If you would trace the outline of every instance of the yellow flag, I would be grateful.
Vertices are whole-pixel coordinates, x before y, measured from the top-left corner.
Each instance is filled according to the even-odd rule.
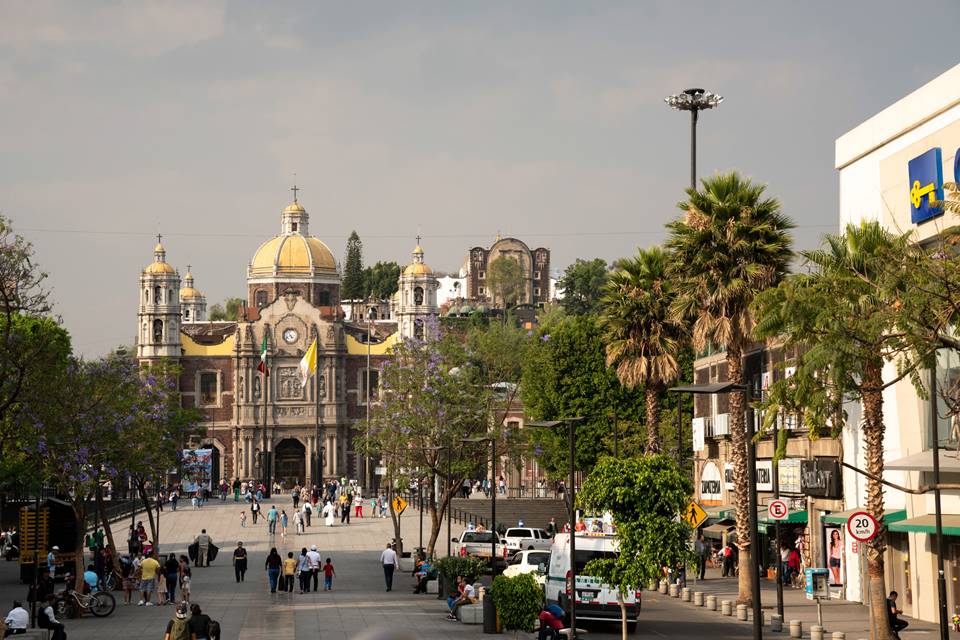
[[[299,367],[304,387],[305,387],[311,374],[316,371],[317,365],[317,343],[316,339],[310,345],[300,362]]]

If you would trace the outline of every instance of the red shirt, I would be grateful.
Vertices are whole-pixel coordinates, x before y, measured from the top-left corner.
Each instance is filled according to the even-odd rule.
[[[325,577],[332,577],[334,574],[334,567],[331,562],[324,565],[323,570]]]

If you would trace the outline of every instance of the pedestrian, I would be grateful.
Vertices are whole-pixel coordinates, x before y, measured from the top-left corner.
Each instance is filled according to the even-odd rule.
[[[209,547],[213,542],[211,537],[207,534],[206,529],[202,529],[200,534],[196,537],[194,542],[198,545],[197,558],[196,566],[209,567]]]
[[[191,615],[189,619],[189,628],[195,640],[210,640],[211,637],[210,628],[212,621],[208,615],[202,613],[200,606],[195,603],[190,606]]]
[[[310,569],[307,548],[303,547],[300,555],[297,559],[297,574],[299,578],[300,595],[309,591]]]
[[[323,508],[322,513],[325,519],[325,525],[328,527],[333,527],[335,518],[334,512],[334,508],[331,502],[328,500]]]
[[[293,520],[297,535],[300,535],[304,533],[304,526],[302,513],[298,510],[294,512]]]
[[[121,556],[120,561],[121,584],[124,592],[124,604],[128,605],[132,604],[133,593],[138,587],[138,583],[134,576],[134,570],[132,558]]]
[[[311,517],[313,509],[309,501],[304,501],[302,508],[303,516],[305,520],[305,526],[310,528],[311,521]]]
[[[53,545],[47,556],[47,565],[51,576],[54,577],[56,576],[56,569],[58,562],[58,558],[57,556],[60,550],[58,545]]]
[[[311,545],[311,549],[307,554],[307,558],[309,563],[310,575],[312,582],[314,592],[318,591],[319,574],[321,569],[320,560],[320,554],[318,553],[316,545]]]
[[[704,541],[702,532],[698,532],[697,537],[694,543],[694,551],[696,556],[697,568],[697,580],[705,580],[705,572],[708,552],[708,548]]]
[[[221,501],[225,503],[227,496],[229,490],[229,486],[227,485],[226,480],[222,480],[220,486],[220,491]]]
[[[163,571],[165,579],[166,595],[166,604],[173,604],[176,602],[175,593],[179,578],[180,568],[176,555],[171,552],[163,566]]]
[[[37,626],[42,629],[47,629],[52,631],[52,636],[51,640],[66,640],[66,634],[64,628],[64,624],[56,619],[54,609],[56,602],[56,594],[50,593],[46,597],[46,602],[42,609],[38,612],[37,619]]]
[[[234,499],[234,503],[239,502],[239,498],[241,485],[239,478],[235,478],[232,484],[233,493]]]
[[[361,496],[358,492],[354,499],[354,503],[355,509],[354,517],[359,518],[363,517],[362,509],[363,505],[363,500]]]
[[[297,569],[297,561],[294,557],[293,552],[288,552],[287,557],[283,562],[283,582],[282,589],[284,592],[291,593],[293,592],[294,580]]]
[[[387,543],[385,550],[381,553],[380,560],[383,567],[386,589],[389,593],[392,589],[393,574],[399,563],[397,555],[390,543]]]
[[[173,618],[168,622],[163,640],[195,640],[196,636],[192,633],[190,625],[189,606],[187,603],[180,603],[177,607]]]
[[[160,564],[151,554],[144,559],[140,566],[141,575],[140,584],[142,599],[138,602],[138,606],[153,606],[153,595],[156,590],[157,576],[160,570]]]
[[[245,510],[242,510],[240,516],[240,523],[242,528],[245,528],[247,518]]]
[[[285,510],[281,510],[279,519],[281,530],[281,537],[285,540],[286,533],[288,525],[288,517]]]
[[[172,511],[176,511],[178,506],[179,498],[179,492],[175,489],[171,492],[170,499],[171,503]]]
[[[252,523],[255,525],[257,522],[261,507],[258,500],[254,500],[251,504],[250,508],[252,516]]]
[[[336,574],[332,562],[331,558],[327,557],[323,568],[324,576],[324,591],[332,591],[332,586],[333,578]]]
[[[345,523],[350,524],[350,507],[352,504],[352,495],[345,494],[341,494],[338,502],[340,509],[340,518],[341,524]]]
[[[294,511],[298,510],[299,506],[300,498],[300,492],[299,488],[295,487],[292,493],[292,497],[293,507]]]
[[[276,593],[280,574],[282,569],[283,560],[274,546],[265,560],[265,568],[267,572],[270,593]]]
[[[379,504],[380,518],[387,518],[387,500],[385,494],[381,494],[379,500]]]
[[[247,568],[247,552],[243,545],[242,541],[238,541],[237,546],[233,553],[233,562],[235,573],[236,582],[239,583],[244,581],[245,575]]]
[[[276,533],[277,524],[279,513],[274,505],[271,506],[267,513],[268,527],[268,531],[269,535],[275,535]]]
[[[200,501],[199,492],[195,492],[191,499],[191,503],[194,510],[198,510],[200,507]]]
[[[189,558],[185,555],[180,555],[180,577],[181,599],[185,602],[190,602],[192,576],[192,572],[190,568],[190,563]]]
[[[27,628],[29,624],[29,613],[23,607],[20,601],[14,600],[13,607],[7,615],[4,621],[6,628],[4,633],[4,637],[12,635],[19,635],[26,634]]]
[[[908,626],[907,622],[898,617],[904,612],[896,606],[896,602],[898,595],[898,591],[891,591],[886,601],[886,605],[888,612],[889,624],[895,636],[899,639],[899,632]]]

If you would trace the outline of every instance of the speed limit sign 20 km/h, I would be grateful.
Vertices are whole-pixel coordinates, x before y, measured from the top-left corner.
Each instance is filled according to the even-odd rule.
[[[876,519],[871,515],[864,511],[857,511],[850,515],[847,521],[847,531],[853,538],[861,542],[867,542],[875,537],[879,528]]]

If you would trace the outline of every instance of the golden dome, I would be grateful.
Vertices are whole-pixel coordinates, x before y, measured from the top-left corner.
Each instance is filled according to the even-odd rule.
[[[251,262],[250,275],[255,276],[267,276],[275,274],[309,274],[315,270],[336,271],[336,260],[327,246],[317,238],[295,234],[277,236],[262,244],[256,252]]]
[[[283,212],[286,213],[305,213],[304,207],[297,202],[293,202],[286,207]]]
[[[161,253],[165,252],[165,250],[162,244],[158,242],[154,249],[154,253]]]
[[[423,255],[424,253],[422,247],[418,244],[413,251],[413,254],[418,255]]]
[[[151,273],[155,274],[166,273],[170,274],[175,273],[175,269],[168,263],[159,261],[155,261],[146,267],[145,273]]]
[[[192,287],[185,287],[180,289],[179,295],[181,300],[198,299],[203,297],[200,291]]]
[[[429,266],[423,263],[411,263],[404,269],[403,275],[408,276],[423,276],[432,275],[433,273]]]

